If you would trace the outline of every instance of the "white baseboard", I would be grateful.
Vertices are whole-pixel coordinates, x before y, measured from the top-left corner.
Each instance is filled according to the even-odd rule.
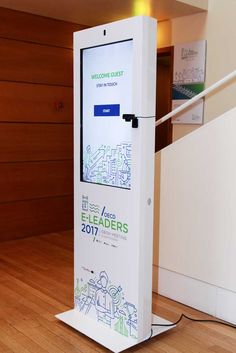
[[[158,267],[158,293],[169,298],[204,312],[231,323],[236,324],[236,293],[232,291],[221,288],[205,282],[200,281],[190,277]],[[157,271],[155,269],[154,276]]]

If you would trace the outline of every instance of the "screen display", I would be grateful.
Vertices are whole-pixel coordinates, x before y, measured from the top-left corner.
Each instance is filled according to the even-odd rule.
[[[132,85],[133,43],[132,39],[124,41],[83,49],[81,51],[81,124],[81,181],[130,189],[131,187],[131,157],[132,153],[131,134],[131,124],[126,122],[122,118],[123,114],[132,113]]]

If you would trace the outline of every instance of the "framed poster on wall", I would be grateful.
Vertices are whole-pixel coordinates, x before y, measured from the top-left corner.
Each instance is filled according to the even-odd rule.
[[[174,48],[174,61],[173,78],[172,101],[172,110],[178,107],[204,90],[205,84],[206,49],[206,41],[204,40],[189,43],[177,44]],[[203,124],[204,106],[204,100],[202,100],[185,111],[172,119],[172,123],[177,124]]]

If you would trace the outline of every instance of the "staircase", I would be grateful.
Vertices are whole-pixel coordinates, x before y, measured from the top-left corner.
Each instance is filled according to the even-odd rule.
[[[236,184],[236,107],[162,150],[156,158],[159,164],[160,182],[159,237],[159,260],[154,269],[159,278],[158,285],[158,292],[163,295],[235,324],[236,320]],[[202,96],[220,86],[225,79],[199,94]],[[236,77],[236,70],[226,77],[228,81]],[[167,119],[178,113],[172,112],[167,115]],[[197,96],[188,102],[188,106],[195,101]],[[165,121],[166,117],[160,120]]]

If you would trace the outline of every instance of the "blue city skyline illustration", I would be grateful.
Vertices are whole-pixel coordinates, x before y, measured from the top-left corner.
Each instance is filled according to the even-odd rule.
[[[96,314],[97,321],[113,329],[117,332],[127,337],[137,338],[137,327],[138,323],[137,314],[137,309],[135,305],[127,301],[126,301],[122,287],[113,285],[110,281],[106,271],[101,271],[98,277],[91,278],[87,283],[84,283],[83,279],[77,280],[77,284],[75,290],[75,307],[81,312],[86,315],[91,311]]]
[[[193,68],[185,68],[181,70],[177,71],[175,71],[174,76],[174,84],[194,83],[204,82],[204,70],[201,68],[195,67],[191,67]]]
[[[106,145],[101,145],[100,147],[93,151],[90,144],[84,149],[83,164],[83,180],[89,182],[131,189],[131,143],[127,142],[123,142],[113,147]]]

